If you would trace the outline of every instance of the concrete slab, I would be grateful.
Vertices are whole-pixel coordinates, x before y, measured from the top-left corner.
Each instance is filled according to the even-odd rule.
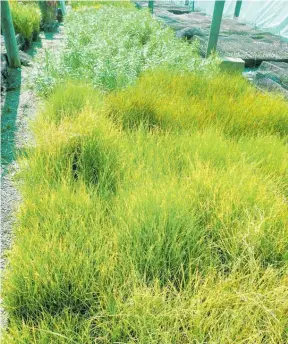
[[[221,60],[220,67],[223,71],[239,73],[242,73],[244,69],[245,65],[245,61],[240,58],[224,57]]]
[[[244,59],[246,67],[257,67],[264,61],[271,61],[288,62],[288,43],[283,40],[279,37],[268,33],[262,33],[261,36],[253,35],[238,35],[234,34],[227,36],[220,35],[218,40],[217,51],[220,56],[227,56]],[[200,52],[202,56],[205,56],[208,42],[208,36],[200,37],[195,36],[192,38],[200,41]]]

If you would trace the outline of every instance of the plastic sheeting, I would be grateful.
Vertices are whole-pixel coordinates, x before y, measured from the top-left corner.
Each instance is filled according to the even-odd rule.
[[[247,23],[259,28],[264,29],[275,34],[278,34],[288,39],[288,0],[243,0],[239,18],[239,22]],[[198,0],[194,1],[195,10],[203,11],[209,15],[213,15],[214,1]],[[236,0],[226,0],[224,10],[223,17],[233,18],[235,8],[236,4]]]

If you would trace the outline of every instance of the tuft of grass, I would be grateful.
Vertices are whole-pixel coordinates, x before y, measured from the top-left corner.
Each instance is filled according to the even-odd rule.
[[[41,114],[37,120],[43,120],[47,122],[58,124],[64,120],[72,120],[76,117],[86,108],[98,110],[101,108],[101,99],[104,96],[99,92],[98,92],[90,85],[80,82],[76,84],[68,80],[64,85],[58,85],[53,93],[49,99],[45,101],[44,105],[42,106],[43,110]]]
[[[102,343],[115,343],[119,341],[144,343],[148,341],[152,343],[216,343],[244,341],[248,343],[284,343],[287,339],[287,320],[283,317],[279,322],[279,316],[287,307],[287,281],[273,269],[269,269],[264,272],[255,266],[253,272],[251,267],[246,267],[246,274],[236,271],[228,277],[223,276],[212,273],[204,282],[199,274],[195,274],[193,281],[186,290],[182,290],[181,294],[168,286],[161,289],[157,283],[151,287],[141,286],[132,288],[131,294],[123,299],[123,291],[119,290],[117,299],[105,298],[104,304],[108,305],[107,310],[101,309],[95,316],[88,319],[77,317],[67,309],[55,317],[45,313],[37,327],[31,323],[23,323],[22,326],[16,323],[11,323],[11,332],[7,334],[5,343],[17,343],[17,340],[33,343],[92,343],[91,336]]]
[[[103,197],[115,192],[118,183],[119,173],[118,151],[117,146],[119,138],[117,130],[104,118],[94,116],[90,108],[85,108],[72,123],[74,109],[72,109],[70,117],[64,119],[60,124],[48,123],[39,117],[37,124],[39,127],[35,129],[37,146],[30,151],[36,159],[31,159],[31,163],[28,169],[23,166],[23,172],[26,178],[30,179],[35,185],[39,183],[39,187],[41,187],[43,179],[47,181],[45,185],[56,189],[63,180],[71,186],[76,186],[80,183],[84,183],[88,188],[92,187],[100,193]]]
[[[181,74],[165,70],[146,73],[140,78],[136,85],[119,92],[110,94],[108,101],[109,105],[108,114],[113,120],[124,128],[132,129],[142,124],[150,129],[156,127],[171,131],[175,128],[182,130],[189,130],[193,131],[209,127],[216,127],[230,136],[237,137],[248,134],[254,135],[263,134],[270,134],[288,135],[288,106],[286,101],[279,96],[271,96],[258,91],[241,76],[230,74],[223,74],[213,78],[205,77],[192,73]]]

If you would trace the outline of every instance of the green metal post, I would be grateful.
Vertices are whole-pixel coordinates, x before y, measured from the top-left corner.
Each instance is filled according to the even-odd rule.
[[[149,0],[148,3],[148,7],[151,14],[153,14],[154,10],[154,0]]]
[[[189,6],[188,7],[189,12],[194,12],[194,0],[187,0],[186,2],[185,0],[185,5]]]
[[[206,57],[210,55],[213,50],[216,50],[220,28],[225,2],[225,0],[224,1],[216,0],[215,2],[212,20],[210,31],[210,33],[208,43]]]
[[[190,12],[195,12],[195,1],[193,0],[191,2]]]
[[[20,62],[17,43],[15,35],[15,32],[12,19],[9,3],[7,0],[5,1],[1,1],[1,26],[4,36],[5,45],[7,53],[8,59],[9,67],[13,68],[17,68],[21,66]]]
[[[62,11],[63,17],[66,13],[66,11],[65,0],[59,0],[61,9]]]
[[[234,17],[238,18],[239,17],[242,4],[242,1],[237,1],[236,4],[234,13]]]

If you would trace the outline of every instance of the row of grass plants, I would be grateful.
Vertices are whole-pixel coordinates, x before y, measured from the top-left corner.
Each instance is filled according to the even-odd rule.
[[[64,50],[59,55],[59,66],[52,65],[48,54],[36,87],[47,98],[32,126],[36,144],[19,159],[20,172],[17,177],[22,197],[22,203],[15,227],[14,244],[9,254],[3,289],[4,307],[10,319],[2,343],[56,343],[227,344],[284,344],[288,342],[288,150],[288,102],[278,94],[262,94],[239,75],[219,73],[216,57],[204,62],[197,55],[197,47],[175,39],[173,34],[145,12],[127,8],[102,6],[88,11],[78,10],[67,15]]]

